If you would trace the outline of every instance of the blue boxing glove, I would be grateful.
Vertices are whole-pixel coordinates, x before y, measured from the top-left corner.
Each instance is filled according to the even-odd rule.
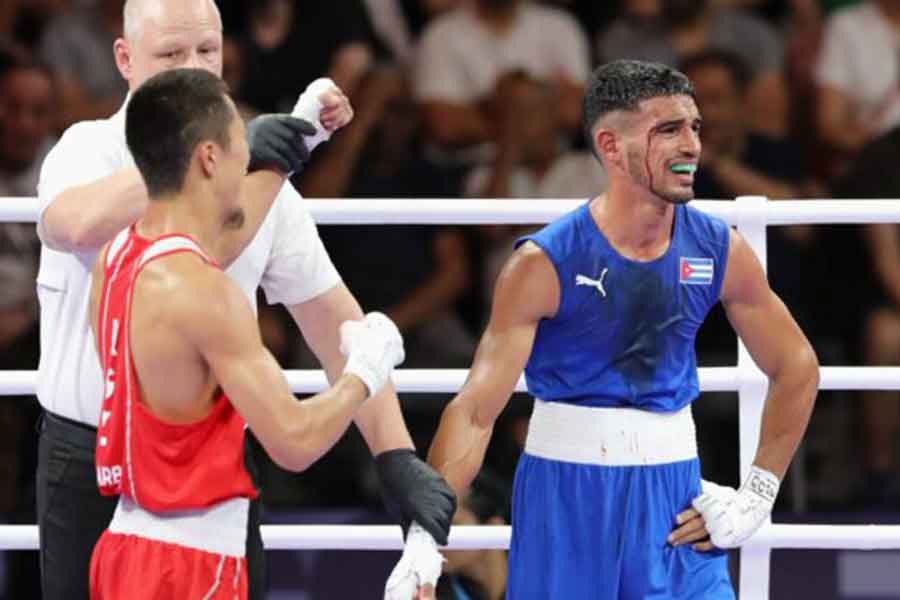
[[[395,449],[378,454],[375,458],[376,471],[381,485],[381,494],[385,505],[390,514],[400,523],[406,536],[412,522],[416,522],[440,545],[447,545],[451,521],[456,509],[456,496],[444,479],[429,465],[417,457],[412,449]]]
[[[310,152],[304,136],[315,136],[317,129],[309,121],[284,114],[264,114],[253,119],[246,125],[246,133],[250,154],[249,170],[275,169],[289,176],[302,169],[303,164],[308,161]]]

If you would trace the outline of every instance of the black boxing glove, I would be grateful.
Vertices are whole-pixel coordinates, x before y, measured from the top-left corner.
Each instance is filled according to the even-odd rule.
[[[438,544],[443,546],[447,544],[451,521],[456,509],[456,496],[445,480],[429,465],[417,457],[412,449],[395,449],[378,454],[375,458],[376,469],[381,486],[381,495],[388,512],[401,524],[405,537],[412,521],[416,522],[433,537]]]
[[[246,125],[246,135],[250,153],[249,171],[274,168],[289,176],[302,169],[303,164],[309,160],[309,151],[304,136],[316,135],[316,128],[308,121],[285,114],[264,114],[253,119]]]

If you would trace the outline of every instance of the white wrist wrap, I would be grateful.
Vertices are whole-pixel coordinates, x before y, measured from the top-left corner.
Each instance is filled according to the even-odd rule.
[[[410,527],[403,553],[400,560],[390,575],[386,584],[384,600],[411,600],[420,586],[428,585],[435,586],[441,573],[444,558],[438,551],[436,541],[414,521]]]
[[[330,139],[331,133],[322,126],[319,119],[322,105],[318,98],[323,93],[337,86],[328,78],[319,78],[312,82],[300,96],[292,112],[292,116],[304,119],[311,123],[316,128],[317,132],[314,136],[306,136],[306,142],[310,152],[322,142]]]
[[[353,374],[360,378],[367,387],[369,397],[377,394],[388,381],[394,367],[402,363],[405,357],[402,338],[396,326],[388,317],[381,313],[373,312],[360,321],[345,321],[339,329],[341,339],[340,348],[341,353],[348,358],[344,372]]]
[[[738,547],[751,537],[770,516],[781,483],[774,474],[753,465],[745,482],[739,490],[707,482],[702,482],[703,493],[692,501],[692,505],[703,517],[712,543],[719,548],[731,548]]]

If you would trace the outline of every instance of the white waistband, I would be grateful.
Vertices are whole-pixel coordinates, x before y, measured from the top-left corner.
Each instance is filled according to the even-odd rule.
[[[245,552],[248,523],[249,500],[243,497],[227,500],[206,509],[161,513],[154,513],[143,509],[126,496],[120,496],[114,515],[108,529],[113,533],[136,535],[145,538],[179,545],[212,553],[243,558]]]
[[[535,399],[534,410],[530,421],[525,451],[534,456],[560,461],[608,466],[626,466],[664,464],[696,458],[697,452],[695,429],[690,404],[677,412],[663,413],[627,408],[593,408]]]

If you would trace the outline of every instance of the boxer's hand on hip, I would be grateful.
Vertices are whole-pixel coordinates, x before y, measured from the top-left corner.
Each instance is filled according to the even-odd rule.
[[[283,114],[264,114],[253,119],[247,124],[246,133],[250,154],[250,170],[275,169],[289,176],[300,169],[309,158],[309,151],[304,136],[313,135],[317,132],[315,126],[306,120]]]
[[[382,313],[368,313],[362,321],[346,321],[340,327],[340,352],[348,358],[344,372],[353,374],[360,378],[366,386],[370,396],[377,394],[388,381],[394,367],[402,363],[405,357],[402,336],[394,323]]]
[[[738,491],[703,481],[703,493],[692,501],[693,507],[702,514],[713,545],[722,549],[738,547],[751,537],[768,518],[771,513],[780,485],[778,478],[773,473],[752,465],[748,478]]]
[[[410,528],[401,558],[391,573],[386,583],[384,596],[385,600],[415,600],[422,589],[428,586],[433,590],[440,576],[444,559],[437,549],[437,544],[430,534],[414,522]]]

